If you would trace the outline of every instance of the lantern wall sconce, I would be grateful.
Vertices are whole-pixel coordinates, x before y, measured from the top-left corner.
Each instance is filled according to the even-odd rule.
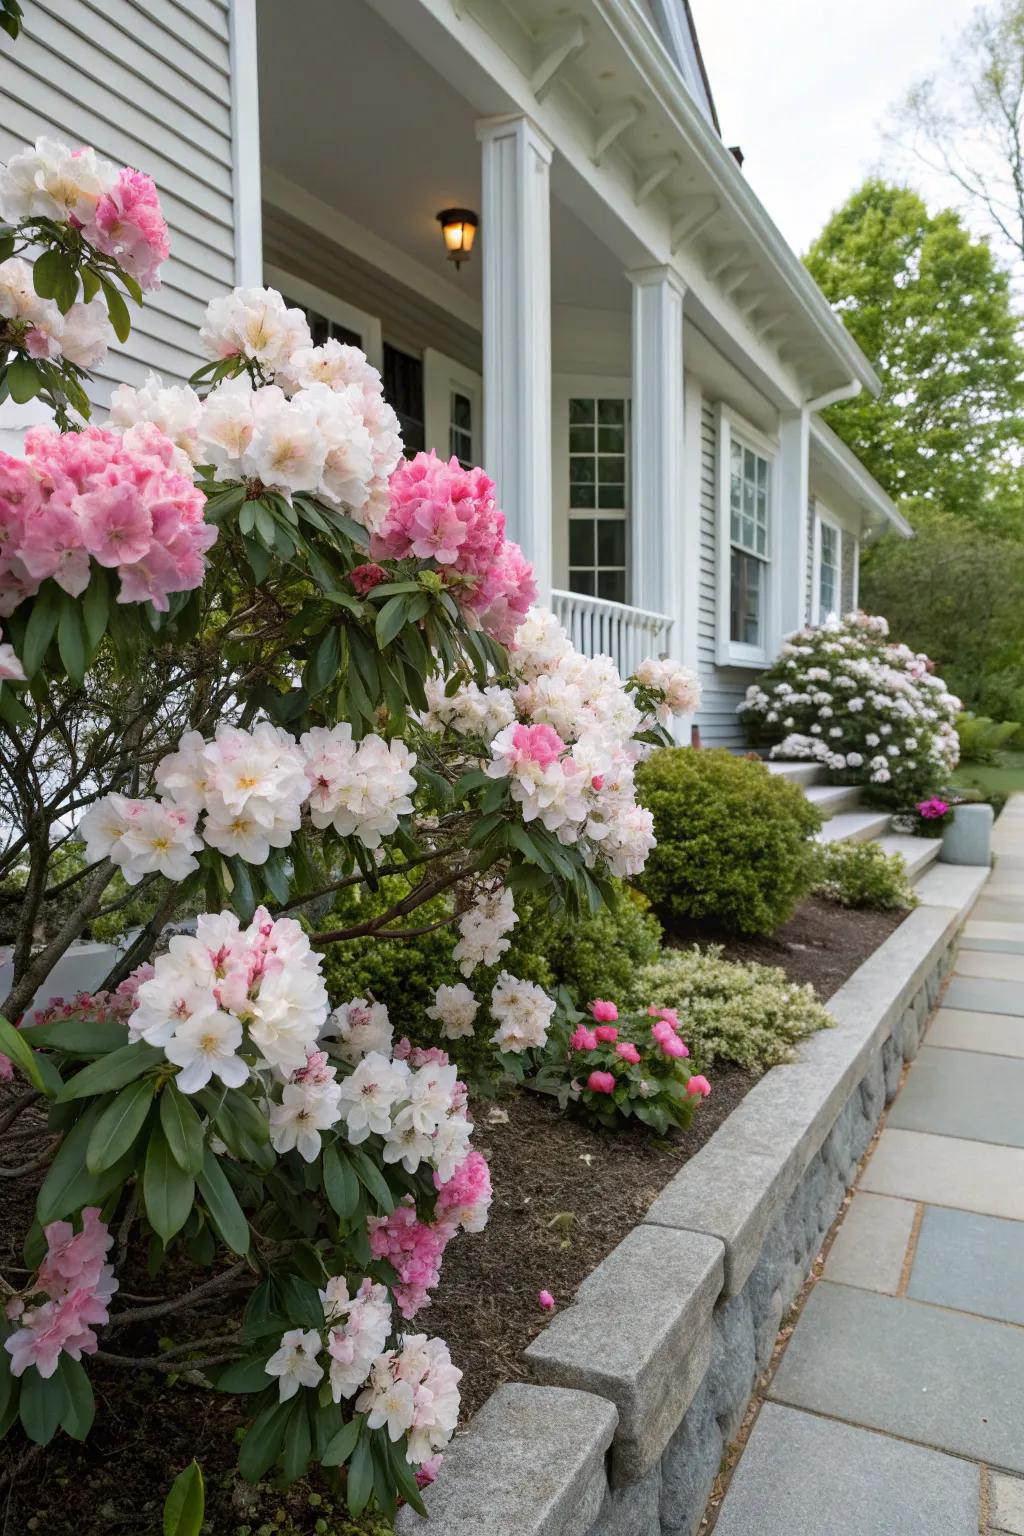
[[[479,221],[476,213],[471,210],[463,208],[450,208],[437,213],[437,219],[441,226],[448,259],[454,263],[457,269],[470,257]]]

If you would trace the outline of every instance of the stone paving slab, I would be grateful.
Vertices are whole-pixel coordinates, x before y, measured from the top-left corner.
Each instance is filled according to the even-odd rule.
[[[943,996],[944,1006],[1024,1016],[1024,983],[965,977],[953,975]]]
[[[967,1462],[865,1430],[768,1403],[762,1409],[724,1501],[715,1529],[717,1536],[877,1536],[977,1536],[980,1470]]]
[[[1006,1533],[1010,1536],[1024,1536],[1024,1480],[1013,1478],[999,1472],[991,1471],[989,1475],[989,1529],[1000,1534]]]
[[[1024,1221],[1024,1150],[920,1132],[886,1128],[859,1183],[862,1189],[942,1206],[947,1206]]]
[[[942,1008],[937,1011],[926,1035],[926,1045],[933,1048],[990,1053],[1001,1056],[1024,1058],[1024,1017],[1019,1017],[948,1008]]]
[[[952,1052],[924,1046],[889,1114],[888,1126],[897,1129],[931,1132],[941,1135],[1024,1148],[1024,1061],[969,1051]]]
[[[1024,1223],[959,1210],[925,1207],[906,1294],[921,1301],[1008,1322],[1024,1325]]]
[[[1010,981],[1024,984],[1024,955],[1008,954],[995,952],[981,953],[961,950],[957,957],[953,974],[960,976]]]
[[[978,900],[972,910],[973,917],[980,921],[991,921],[1005,923],[1019,923],[1024,913],[1024,901],[998,898],[982,895]]]
[[[1024,1471],[1024,1330],[901,1298],[894,1298],[821,1280],[811,1294],[769,1391],[774,1399],[1016,1471]]]
[[[836,1282],[895,1295],[899,1288],[904,1260],[918,1207],[914,1202],[862,1192],[857,1192],[848,1208],[831,1247],[824,1269],[825,1278]]]
[[[915,882],[915,891],[922,906],[937,906],[959,910],[965,907],[970,908],[989,877],[989,868],[937,863]]]
[[[1024,954],[1024,922],[989,922],[971,919],[965,926],[960,938],[960,949],[976,951],[992,950],[1000,952]]]

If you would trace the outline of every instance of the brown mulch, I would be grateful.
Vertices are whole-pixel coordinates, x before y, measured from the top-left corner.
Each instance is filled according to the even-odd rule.
[[[461,1369],[464,1421],[501,1382],[527,1377],[521,1353],[548,1321],[536,1297],[543,1288],[564,1308],[588,1273],[639,1222],[660,1189],[710,1137],[755,1081],[752,1075],[724,1065],[713,1070],[713,1095],[699,1106],[690,1130],[662,1141],[637,1126],[612,1135],[589,1127],[549,1098],[519,1090],[493,1104],[477,1103],[475,1144],[489,1155],[495,1194],[487,1229],[450,1245],[437,1298],[411,1326],[444,1337]],[[101,1530],[120,1536],[146,1536],[159,1529],[162,1500],[173,1477],[196,1454],[207,1478],[207,1529],[220,1536],[267,1531],[311,1536],[326,1515],[327,1530],[354,1533],[317,1479],[285,1491],[242,1484],[232,1471],[247,1401],[218,1394],[173,1378],[138,1375],[93,1360],[88,1367],[97,1400],[97,1423],[84,1447],[61,1435],[3,1487],[3,1472],[16,1467],[27,1446],[17,1427],[0,1444],[0,1536],[42,1531],[47,1536],[80,1536]],[[904,915],[851,912],[812,898],[772,939],[721,938],[705,930],[678,932],[669,943],[720,942],[727,958],[781,966],[792,980],[810,983],[826,999],[892,931]],[[30,1219],[37,1177],[0,1183],[0,1267],[15,1280],[18,1245]],[[182,1336],[171,1320],[137,1327],[114,1340],[115,1347],[146,1355],[158,1352],[161,1336]],[[122,1294],[152,1294],[157,1288],[143,1275],[140,1257],[122,1275]],[[5,1150],[4,1162],[17,1162],[30,1154],[31,1138]],[[213,1327],[228,1321],[234,1304],[225,1300]]]
[[[906,911],[882,912],[845,908],[817,897],[810,897],[799,907],[793,917],[769,937],[741,937],[717,933],[706,925],[679,926],[665,941],[675,947],[712,943],[722,945],[725,959],[781,967],[791,981],[812,984],[821,1002],[827,1000],[903,921]]]

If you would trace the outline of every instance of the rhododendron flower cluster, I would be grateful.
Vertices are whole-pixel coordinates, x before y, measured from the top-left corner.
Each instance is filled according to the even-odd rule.
[[[478,1151],[471,1151],[448,1180],[443,1182],[438,1172],[433,1175],[437,1194],[433,1217],[429,1222],[420,1220],[410,1196],[385,1218],[371,1217],[369,1222],[370,1244],[373,1257],[389,1261],[398,1273],[399,1284],[395,1288],[395,1297],[402,1315],[409,1320],[430,1301],[430,1292],[439,1282],[443,1253],[460,1229],[473,1234],[484,1229],[491,1200],[491,1182],[487,1161]]]
[[[159,287],[158,271],[169,254],[168,233],[153,180],[143,173],[105,161],[90,148],[71,149],[56,140],[41,136],[33,146],[14,155],[0,170],[0,217],[12,223],[43,218],[72,224],[95,249],[112,258],[147,291]]]
[[[341,1083],[339,1108],[348,1141],[356,1146],[375,1134],[383,1139],[382,1157],[386,1164],[401,1163],[407,1172],[413,1174],[425,1162],[447,1181],[467,1156],[472,1125],[466,1114],[466,1088],[457,1078],[457,1069],[440,1050],[419,1063],[380,1051],[369,1051]]]
[[[56,1372],[62,1352],[79,1361],[83,1353],[94,1353],[98,1347],[95,1328],[108,1322],[108,1303],[118,1288],[112,1265],[105,1262],[114,1241],[96,1206],[82,1210],[82,1227],[77,1233],[68,1221],[55,1221],[43,1228],[48,1251],[27,1290],[7,1303],[7,1317],[20,1325],[3,1343],[10,1357],[11,1374],[18,1378],[32,1365],[45,1380]],[[33,1304],[25,1307],[26,1296]]]
[[[889,640],[886,620],[860,613],[801,630],[786,642],[776,662],[748,692],[739,713],[758,740],[772,741],[772,757],[806,759],[819,763],[834,779],[869,786],[876,797],[896,803],[912,803],[946,779],[957,764],[960,747],[954,723],[961,704],[934,673],[929,659]]]
[[[428,1482],[437,1474],[437,1455],[453,1434],[458,1419],[460,1372],[453,1365],[443,1341],[422,1335],[405,1335],[397,1348],[383,1348],[391,1332],[391,1310],[386,1288],[365,1277],[351,1296],[344,1277],[334,1277],[320,1293],[325,1321],[323,1330],[294,1328],[285,1332],[275,1353],[266,1361],[266,1374],[278,1381],[279,1402],[288,1402],[302,1389],[318,1388],[326,1372],[335,1404],[361,1393],[354,1404],[357,1412],[366,1413],[369,1429],[386,1428],[393,1443],[408,1434],[406,1457],[411,1465],[425,1467]]]
[[[498,884],[478,890],[471,905],[460,916],[458,922],[459,939],[453,951],[453,957],[457,961],[464,976],[470,976],[477,965],[492,966],[510,947],[510,940],[505,937],[518,921],[512,891]]]
[[[648,657],[641,661],[634,675],[640,685],[660,696],[660,702],[657,707],[657,717],[661,724],[668,725],[674,714],[694,714],[700,706],[702,689],[698,676],[694,671],[669,658]]]
[[[495,484],[481,468],[464,469],[454,455],[447,464],[431,451],[400,465],[391,478],[389,511],[372,538],[371,549],[376,557],[430,559],[457,578],[451,587],[456,598],[474,615],[482,628],[504,643],[511,640],[538,593],[531,570],[518,549],[504,538],[505,517],[497,505]]]
[[[267,1104],[271,1143],[277,1152],[283,1154],[294,1149],[308,1163],[313,1162],[321,1151],[321,1132],[334,1126],[340,1118],[340,1089],[335,1068],[331,1065],[325,1052],[309,1052],[305,1066],[292,1072],[282,1088],[280,1102]]]
[[[110,858],[132,884],[154,870],[173,880],[182,880],[198,865],[193,855],[206,845],[255,865],[265,864],[272,848],[286,848],[300,825],[307,800],[315,827],[331,826],[343,836],[354,836],[374,850],[412,809],[414,755],[397,738],[389,743],[372,734],[355,743],[348,723],[311,730],[299,740],[267,721],[247,730],[222,722],[211,741],[194,731],[186,733],[176,750],[159,760],[153,774],[161,800],[128,799],[118,794],[106,795],[92,805],[78,826],[90,860]]]
[[[563,1103],[573,1098],[584,1113],[607,1126],[618,1116],[638,1119],[662,1135],[673,1126],[688,1126],[696,1104],[712,1091],[706,1076],[689,1071],[690,1052],[682,1036],[683,1025],[675,1009],[652,1004],[644,1011],[622,1015],[611,1000],[595,999],[588,1005],[589,1021],[584,1014],[557,1026],[554,1053],[541,1067],[541,1080],[557,1088]]]
[[[465,983],[460,982],[454,985],[443,984],[436,989],[434,1004],[426,1009],[427,1016],[439,1023],[442,1035],[451,1040],[471,1036],[474,1032],[474,1024],[479,1007],[477,1000]]]
[[[288,1075],[307,1068],[327,1013],[327,992],[321,976],[321,957],[310,949],[308,938],[298,923],[285,917],[274,921],[262,907],[244,930],[233,912],[199,915],[195,935],[173,936],[166,952],[155,959],[152,976],[137,987],[135,1008],[129,1019],[129,1037],[163,1048],[168,1060],[180,1068],[175,1081],[181,1092],[195,1093],[214,1077],[234,1088],[246,1081],[253,1067],[270,1067]]]
[[[35,291],[31,264],[20,257],[10,257],[0,265],[0,317],[10,322],[6,329],[20,337],[29,356],[38,360],[66,360],[82,369],[94,369],[102,363],[108,348],[115,338],[105,304],[97,296],[87,303],[75,302],[64,315],[53,300],[41,298]]]
[[[502,970],[491,992],[490,1011],[498,1026],[490,1039],[499,1051],[518,1054],[530,1049],[541,1049],[546,1043],[551,1020],[555,1010],[555,1002],[537,984],[522,980]]]
[[[145,422],[121,435],[92,426],[79,433],[60,434],[46,426],[27,432],[25,461],[0,453],[0,615],[9,614],[49,577],[74,598],[89,586],[93,563],[116,571],[120,581],[118,603],[151,602],[156,609],[167,612],[169,594],[192,590],[201,584],[206,567],[205,554],[217,538],[217,529],[203,521],[205,498],[191,478],[191,467],[174,443],[156,427]]]

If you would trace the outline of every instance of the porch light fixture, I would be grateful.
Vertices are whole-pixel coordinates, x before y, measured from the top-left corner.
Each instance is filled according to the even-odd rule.
[[[470,257],[479,221],[476,213],[466,208],[450,208],[437,213],[437,219],[442,227],[443,237],[449,260],[453,262],[457,268]]]

